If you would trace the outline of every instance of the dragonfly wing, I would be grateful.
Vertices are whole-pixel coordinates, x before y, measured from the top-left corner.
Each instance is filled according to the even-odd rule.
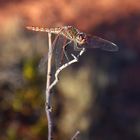
[[[60,41],[61,43],[60,39],[61,41],[61,38],[59,38],[59,42],[56,43],[56,46],[54,51],[55,59],[55,63],[56,69],[58,69],[60,65],[61,61],[60,57],[61,58],[62,49]]]
[[[64,56],[65,58],[64,53],[63,47],[65,43],[65,39],[62,35],[61,37],[60,35],[59,40],[56,45],[54,52],[55,52],[55,61],[56,69],[57,69],[61,66],[62,66],[64,62],[63,63],[64,59]]]
[[[40,72],[45,72],[47,68],[48,54],[45,54],[41,59],[39,63],[38,68]]]
[[[73,49],[73,42],[69,40],[62,36],[60,37],[62,38],[60,38],[56,48],[55,49],[55,57],[56,69],[58,69],[58,68],[72,60],[73,58],[71,54],[73,54],[74,50]]]
[[[42,72],[42,71],[46,71],[48,59],[48,53],[46,53],[41,59],[39,63],[39,67],[38,65],[39,69],[39,71]],[[54,40],[52,44],[52,49],[54,55],[54,50],[57,44],[57,42],[59,39],[60,35],[57,35]]]
[[[103,50],[110,51],[118,51],[118,49],[119,49],[117,45],[109,41],[96,36],[87,36],[87,46],[85,47],[90,48],[99,48]]]

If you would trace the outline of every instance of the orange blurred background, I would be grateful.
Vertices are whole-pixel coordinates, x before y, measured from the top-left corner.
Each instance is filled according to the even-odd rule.
[[[76,130],[80,130],[79,140],[125,140],[136,140],[140,139],[140,113],[139,109],[140,103],[140,45],[140,7],[139,0],[88,0],[84,1],[78,0],[27,0],[0,0],[0,83],[0,140],[47,140],[47,121],[44,108],[45,100],[45,85],[46,79],[45,74],[38,71],[38,64],[41,57],[47,53],[47,33],[41,33],[28,31],[24,28],[28,25],[47,27],[55,27],[67,25],[71,25],[88,34],[96,35],[116,43],[120,48],[118,53],[112,53],[99,50],[87,51],[80,59],[79,63],[74,64],[63,71],[60,75],[60,80],[54,89],[52,97],[54,122],[55,126],[55,130],[54,138],[58,140],[61,139],[65,140],[70,139]]]

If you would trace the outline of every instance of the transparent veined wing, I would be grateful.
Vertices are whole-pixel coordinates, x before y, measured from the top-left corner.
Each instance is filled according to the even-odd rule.
[[[67,39],[61,35],[60,34],[57,38],[57,41],[56,38],[54,40],[52,45],[53,49],[53,59],[54,57],[53,62],[55,63],[56,69],[56,70],[64,64],[68,62],[69,60],[68,56],[69,57],[66,51],[66,47],[67,47],[69,46],[65,44],[67,44]],[[48,51],[41,59],[39,65],[39,71],[41,72],[45,72],[47,67],[48,57]]]
[[[110,41],[100,38],[101,37],[87,35],[86,38],[86,44],[82,44],[86,47],[84,48],[99,48],[103,50],[114,52],[119,50],[118,46]]]

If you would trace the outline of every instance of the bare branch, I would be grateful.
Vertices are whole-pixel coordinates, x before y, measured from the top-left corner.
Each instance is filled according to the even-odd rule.
[[[76,62],[78,62],[79,57],[85,52],[85,48],[83,48],[80,52],[77,57],[75,55],[71,54],[72,55],[74,59],[70,61],[67,63],[66,63],[63,65],[56,71],[55,75],[55,79],[50,86],[49,89],[50,90],[56,85],[59,79],[58,78],[59,73],[64,69],[70,65]]]
[[[51,68],[52,54],[52,48],[51,37],[51,33],[48,33],[49,48],[48,51],[49,49],[48,54],[48,60],[47,75],[46,90],[46,104],[45,108],[48,121],[48,140],[51,140],[52,138],[52,119],[51,112],[52,114],[51,107],[50,101],[51,103],[50,98],[50,87],[49,89],[51,78]]]
[[[76,140],[78,135],[80,134],[80,131],[77,131],[73,136],[71,139],[72,140]]]

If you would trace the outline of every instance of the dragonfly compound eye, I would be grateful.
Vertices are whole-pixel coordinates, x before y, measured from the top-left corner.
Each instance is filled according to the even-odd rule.
[[[79,34],[76,36],[77,43],[78,42],[80,44],[86,43],[85,42],[85,37],[83,33]]]

